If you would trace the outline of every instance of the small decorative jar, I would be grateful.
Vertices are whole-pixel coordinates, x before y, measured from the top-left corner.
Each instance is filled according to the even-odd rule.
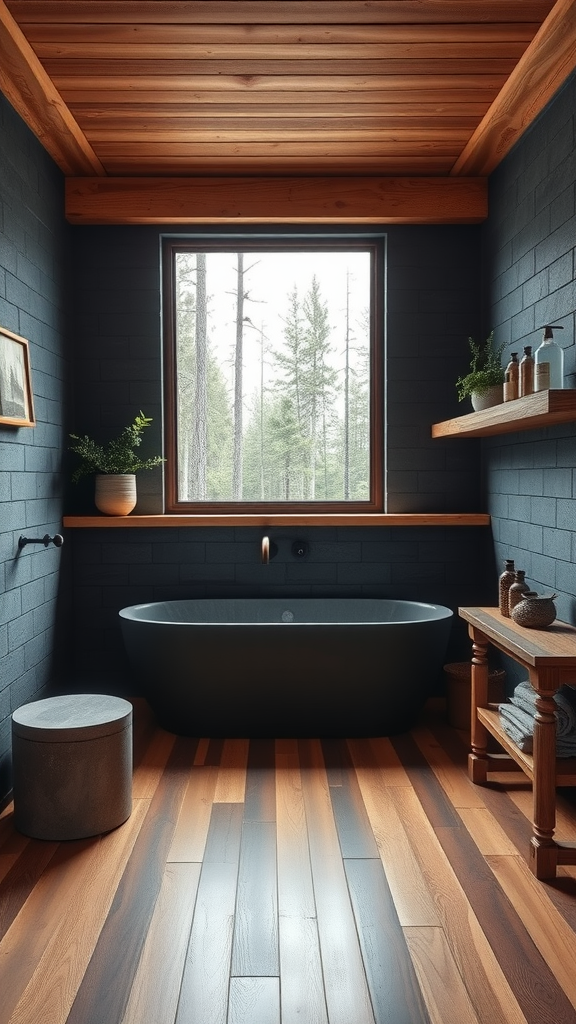
[[[499,578],[499,610],[503,616],[510,617],[509,604],[509,590],[511,586],[515,581],[514,560],[508,558],[505,562],[505,567],[504,571]]]
[[[525,581],[525,570],[516,570],[515,577],[515,581],[511,586],[508,593],[509,607],[510,613],[511,615],[513,609],[526,593],[530,592],[530,587]]]
[[[556,609],[554,603],[555,595],[539,595],[534,592],[530,591],[523,596],[520,601],[516,604],[511,613],[512,620],[525,628],[543,629],[550,625],[556,619]]]

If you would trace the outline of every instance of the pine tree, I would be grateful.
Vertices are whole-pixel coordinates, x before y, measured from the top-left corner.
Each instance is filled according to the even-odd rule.
[[[328,357],[332,349],[330,341],[332,331],[328,319],[327,304],[321,298],[318,280],[314,274],[309,291],[304,298],[303,309],[305,318],[302,387],[309,424],[310,454],[310,499],[316,499],[316,477],[318,456],[320,453],[324,479],[326,480],[327,437],[327,407],[337,383],[337,371],[329,365]],[[320,435],[321,451],[318,452]]]
[[[178,495],[181,500],[191,500],[191,482],[194,478],[192,436],[194,394],[196,374],[194,346],[196,311],[195,288],[195,259],[193,253],[179,253],[176,257],[176,282],[175,305],[176,333],[177,411],[179,427],[178,438]]]
[[[190,482],[191,497],[195,500],[206,500],[207,448],[207,352],[208,348],[207,333],[206,258],[206,254],[198,252],[196,256],[196,306],[195,329],[195,351],[196,361],[192,448],[194,465],[194,474]]]

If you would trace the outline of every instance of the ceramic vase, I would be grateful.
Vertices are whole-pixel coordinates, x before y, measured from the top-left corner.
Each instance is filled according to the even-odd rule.
[[[135,474],[100,474],[95,476],[95,503],[98,510],[108,515],[123,516],[127,515],[134,509],[137,500],[136,479]]]
[[[471,395],[471,400],[474,411],[481,411],[499,404],[503,403],[503,386],[501,383],[481,392],[473,392]]]

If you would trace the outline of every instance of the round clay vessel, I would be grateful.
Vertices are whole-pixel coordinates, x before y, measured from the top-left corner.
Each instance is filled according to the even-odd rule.
[[[550,625],[556,618],[556,609],[554,603],[555,595],[539,595],[533,592],[528,592],[515,606],[511,612],[511,618],[518,624],[527,628],[543,629]]]
[[[95,503],[98,510],[108,515],[121,516],[127,516],[134,508],[137,501],[136,478],[134,474],[97,474],[95,478]]]

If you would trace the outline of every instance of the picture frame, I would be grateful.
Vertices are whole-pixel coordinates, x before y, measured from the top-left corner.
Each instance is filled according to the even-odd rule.
[[[29,341],[0,326],[0,424],[24,427],[34,427],[35,423],[29,347]]]

